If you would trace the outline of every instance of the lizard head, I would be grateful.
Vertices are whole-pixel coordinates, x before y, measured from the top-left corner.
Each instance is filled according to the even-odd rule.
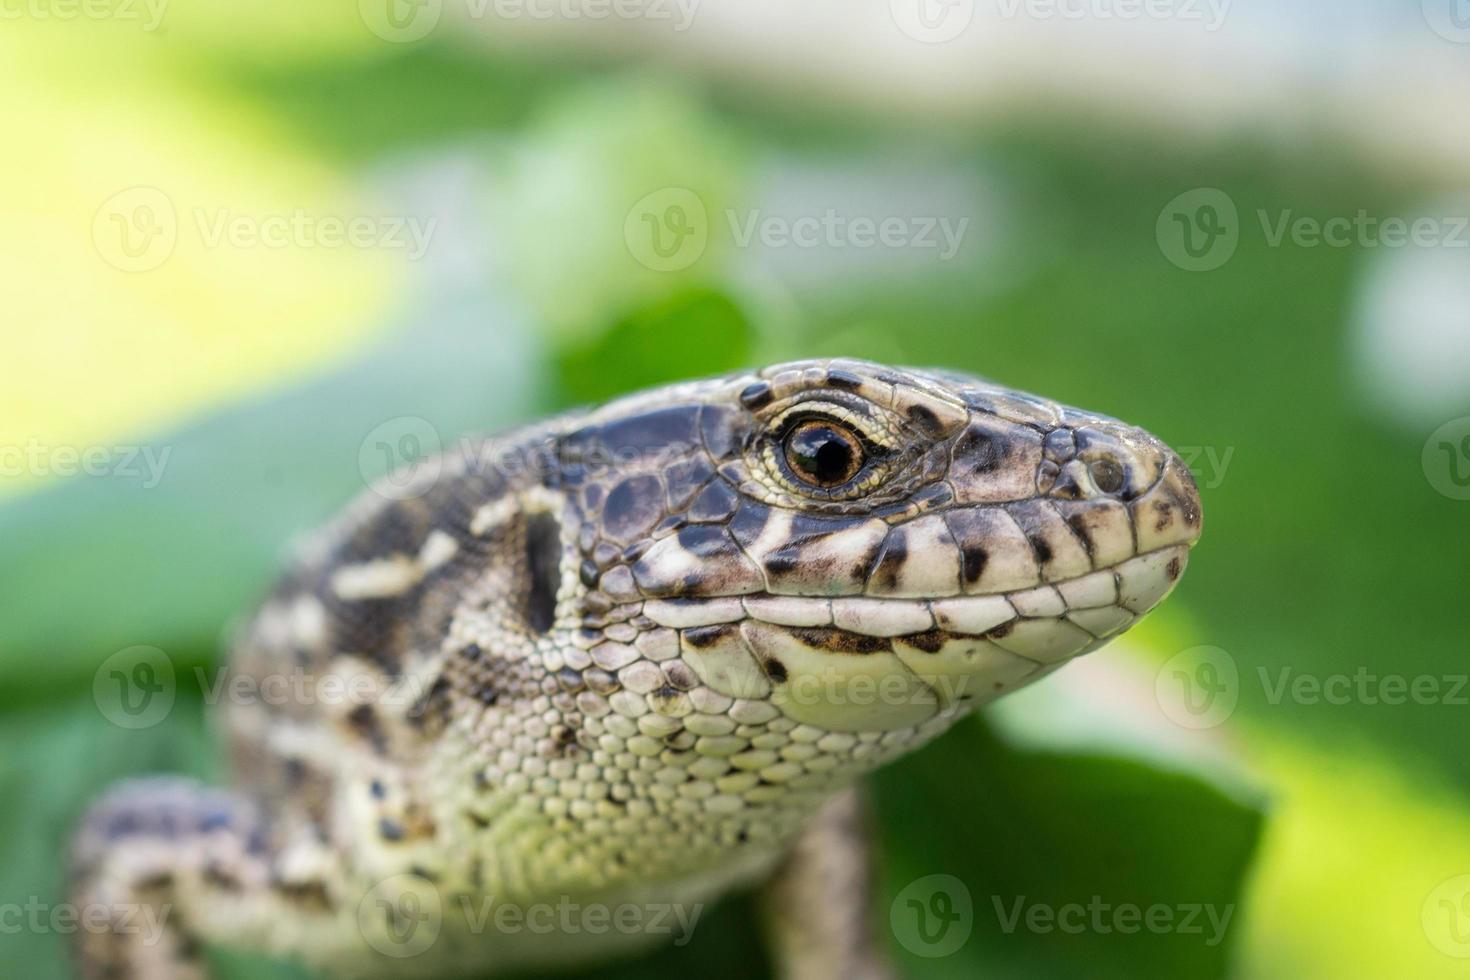
[[[593,690],[622,701],[651,751],[670,748],[743,758],[753,789],[821,771],[812,758],[870,743],[863,769],[912,748],[978,704],[1023,686],[1128,629],[1172,590],[1202,529],[1199,497],[1186,465],[1158,439],[1132,426],[958,374],[842,360],[802,362],[631,396],[586,416],[559,441],[571,523],[557,620],[573,631],[577,648],[569,664]],[[775,730],[767,746],[754,734],[760,725]],[[822,749],[788,749],[804,739]]]

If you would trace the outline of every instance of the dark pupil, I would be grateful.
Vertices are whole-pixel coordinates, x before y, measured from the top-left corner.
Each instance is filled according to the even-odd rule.
[[[854,467],[854,448],[850,440],[830,427],[822,425],[809,425],[796,430],[788,440],[788,456],[792,466],[804,475],[819,483],[828,484],[842,482],[850,476]]]

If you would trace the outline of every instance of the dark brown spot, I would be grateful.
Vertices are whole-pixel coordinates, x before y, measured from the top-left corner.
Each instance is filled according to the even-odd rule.
[[[916,404],[908,407],[907,414],[909,420],[919,427],[927,436],[940,436],[943,432],[943,428],[937,416],[926,406]]]
[[[1053,551],[1048,541],[1042,536],[1038,534],[1029,534],[1028,539],[1037,556],[1039,562],[1043,564],[1051,561],[1053,557]]]
[[[529,518],[526,529],[526,554],[530,582],[523,611],[529,626],[538,633],[546,633],[555,621],[557,589],[560,583],[560,564],[562,549],[560,537],[560,524],[551,513],[536,513]]]
[[[939,630],[930,630],[925,632],[901,637],[902,640],[927,653],[936,653],[941,650],[948,635]]]
[[[1153,530],[1161,532],[1167,528],[1172,519],[1172,505],[1167,501],[1159,500],[1154,503],[1154,508],[1158,516]]]
[[[239,878],[216,863],[211,862],[204,868],[202,877],[205,883],[210,886],[227,892],[238,892],[242,890],[243,886]]]
[[[840,369],[829,369],[828,374],[828,384],[832,387],[845,390],[858,390],[862,385],[862,379],[856,375]]]
[[[886,638],[870,636],[845,630],[816,627],[814,628],[790,628],[789,633],[811,648],[837,653],[866,654],[892,650],[891,641]]]
[[[1178,579],[1182,571],[1180,559],[1176,556],[1167,563],[1165,571],[1169,579],[1173,581]]]
[[[682,631],[682,637],[690,646],[700,649],[707,648],[715,645],[736,632],[737,628],[735,624],[728,623],[690,628]]]
[[[982,635],[989,639],[1000,639],[1005,637],[1011,633],[1015,624],[1015,620],[1010,620],[995,627]]]
[[[681,660],[676,659],[664,664],[664,671],[674,689],[685,690],[691,690],[699,685],[699,680],[690,667]]]
[[[770,384],[764,381],[759,381],[748,386],[739,394],[739,400],[749,411],[755,411],[770,403],[773,397],[773,393]]]
[[[172,887],[175,880],[173,874],[165,871],[156,873],[145,877],[139,880],[134,887],[139,891],[145,892],[166,890]]]
[[[786,549],[781,550],[768,556],[763,563],[766,571],[775,575],[789,574],[797,568],[797,560],[793,555],[785,553]]]
[[[599,580],[599,570],[596,564],[589,560],[583,560],[580,565],[579,570],[579,579],[582,584],[588,588],[595,588]]]
[[[386,750],[386,738],[382,730],[375,708],[370,704],[362,704],[353,708],[347,715],[347,722],[353,732],[368,742],[380,755]]]
[[[436,678],[428,690],[408,708],[407,717],[409,724],[422,731],[435,732],[442,730],[447,722],[451,709],[451,686],[448,679],[442,675]]]
[[[326,885],[321,880],[297,882],[275,882],[275,889],[289,901],[298,904],[309,906],[317,910],[330,911],[333,907]]]
[[[898,583],[898,578],[908,558],[908,550],[905,532],[896,528],[886,536],[884,547],[873,570],[868,577],[876,585],[889,591],[896,591]]]
[[[978,428],[972,427],[965,432],[956,443],[953,454],[956,464],[976,475],[989,473],[998,469],[1005,457],[1004,449],[992,434]]]
[[[763,666],[766,673],[772,682],[779,684],[785,682],[788,677],[788,672],[784,664],[778,659],[774,657],[767,657],[764,661]]]
[[[962,565],[962,573],[966,584],[974,584],[980,579],[988,561],[988,554],[986,549],[975,543],[967,543],[961,547]]]
[[[1068,514],[1065,519],[1067,524],[1074,534],[1089,557],[1093,556],[1095,546],[1086,510]]]

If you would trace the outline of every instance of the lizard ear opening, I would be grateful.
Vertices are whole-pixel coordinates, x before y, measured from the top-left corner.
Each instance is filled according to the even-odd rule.
[[[553,513],[541,512],[529,516],[525,533],[527,566],[530,581],[526,595],[525,615],[527,623],[539,634],[550,630],[555,621],[557,594],[560,582],[562,550],[560,536],[560,525]]]

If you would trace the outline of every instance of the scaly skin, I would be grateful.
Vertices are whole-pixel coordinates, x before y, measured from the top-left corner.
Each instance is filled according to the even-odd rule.
[[[168,779],[125,784],[93,807],[73,849],[74,900],[168,911],[164,935],[82,933],[77,955],[84,978],[193,980],[207,974],[199,949],[213,943],[295,956],[334,976],[429,976],[594,961],[667,940],[670,924],[733,887],[764,882],[777,967],[788,977],[884,977],[888,968],[871,931],[856,785],[865,773],[921,746],[979,705],[1037,679],[1125,630],[1172,589],[1200,532],[1199,499],[1186,467],[1162,443],[1138,429],[960,375],[816,360],[666,388],[460,449],[421,469],[407,486],[384,483],[315,540],[237,639],[230,669],[263,692],[288,677],[293,698],[235,697],[224,714],[235,765],[229,791]],[[495,905],[653,908],[632,931],[555,922],[552,935],[484,916]]]

